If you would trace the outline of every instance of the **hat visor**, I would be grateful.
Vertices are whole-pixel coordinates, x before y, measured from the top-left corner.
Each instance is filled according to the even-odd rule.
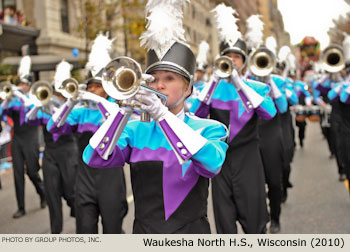
[[[172,65],[164,63],[158,63],[160,64],[155,64],[150,66],[146,71],[147,74],[150,74],[155,71],[160,70],[168,71],[177,73],[183,76],[189,81],[191,81],[191,76],[188,75],[185,71],[181,70],[181,68],[176,66],[176,64],[172,64]]]

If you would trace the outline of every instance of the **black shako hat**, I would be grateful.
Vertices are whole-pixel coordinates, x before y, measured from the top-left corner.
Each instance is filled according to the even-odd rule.
[[[24,76],[19,79],[18,83],[25,83],[29,85],[30,86],[31,86],[33,82],[33,78],[32,74],[28,74]]]
[[[86,85],[88,86],[89,84],[94,83],[98,83],[102,84],[102,75],[104,68],[103,68],[94,76],[93,77],[91,73],[89,70],[89,75],[87,77]]]
[[[193,79],[196,67],[196,60],[195,56],[192,51],[189,47],[179,42],[175,42],[160,60],[154,50],[149,50],[147,54],[146,67],[146,73],[149,74],[154,71],[159,70],[165,70],[173,72],[180,74],[186,78],[190,83]]]
[[[230,46],[229,43],[222,41],[220,45],[220,54],[223,55],[231,51],[232,52],[238,53],[242,55],[243,57],[244,63],[246,62],[247,54],[247,47],[246,42],[239,38],[233,45],[234,46]]]

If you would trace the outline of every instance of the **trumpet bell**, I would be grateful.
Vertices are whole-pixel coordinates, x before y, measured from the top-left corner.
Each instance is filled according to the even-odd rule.
[[[111,97],[118,100],[124,100],[134,96],[141,86],[142,74],[141,68],[138,63],[134,60],[128,57],[118,57],[107,64],[102,74],[102,84],[104,89],[107,93]]]
[[[40,106],[44,106],[45,105],[50,101],[53,94],[53,89],[51,85],[48,82],[44,81],[36,81],[31,87],[29,92],[29,96],[34,105]]]
[[[11,97],[13,93],[12,84],[6,81],[4,81],[0,83],[0,98],[5,99],[7,99]]]
[[[59,89],[59,90],[63,96],[67,98],[67,99],[76,97],[78,95],[79,87],[79,83],[73,78],[68,78],[62,82],[61,86]]]
[[[248,60],[248,65],[250,70],[255,76],[262,77],[268,76],[273,70],[276,64],[276,59],[274,55],[269,49],[265,48],[260,48],[251,54]]]
[[[331,45],[333,46],[329,46],[323,50],[321,58],[322,64],[323,69],[328,72],[331,73],[336,73],[340,71],[344,68],[345,64],[345,59],[343,51],[340,47],[336,45]]]
[[[220,56],[222,57],[217,58],[214,63],[214,70],[216,75],[221,78],[227,78],[231,75],[234,68],[234,64],[230,57],[224,56]]]

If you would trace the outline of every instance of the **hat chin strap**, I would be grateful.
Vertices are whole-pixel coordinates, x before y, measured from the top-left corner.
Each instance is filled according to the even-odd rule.
[[[246,65],[246,61],[245,61],[242,66],[238,69],[237,68],[238,73],[241,73],[244,68]]]
[[[176,103],[171,106],[168,107],[169,110],[171,110],[175,108],[184,101],[186,97],[185,96],[184,94]]]
[[[186,91],[187,92],[186,90],[185,92],[181,98],[174,104],[172,106],[168,106],[168,109],[171,110],[177,107],[180,103],[185,101],[185,99],[187,99]],[[192,89],[193,83],[192,79],[189,85],[188,90]]]

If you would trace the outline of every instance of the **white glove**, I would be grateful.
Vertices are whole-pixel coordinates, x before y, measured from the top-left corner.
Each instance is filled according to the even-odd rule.
[[[110,115],[112,111],[118,108],[118,105],[115,103],[111,102],[104,98],[93,93],[87,91],[81,90],[79,90],[78,97],[82,100],[88,100],[98,104],[99,104],[99,102]],[[106,116],[105,114],[104,117]]]
[[[141,88],[135,96],[136,102],[135,100],[135,104],[139,105],[141,109],[142,110],[148,112],[153,119],[157,121],[158,121],[165,115],[168,110],[166,106],[162,104],[161,100],[157,97],[157,95],[150,91]]]
[[[27,107],[31,105],[32,105],[32,103],[28,97],[20,91],[15,89],[13,92],[13,94],[23,100],[25,108],[26,107]]]
[[[149,74],[142,74],[142,81],[145,83],[153,82],[155,78],[151,75]]]

